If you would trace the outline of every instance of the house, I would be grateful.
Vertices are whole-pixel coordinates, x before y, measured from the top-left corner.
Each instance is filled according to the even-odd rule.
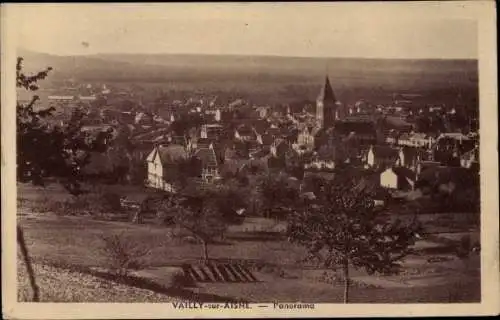
[[[202,138],[197,138],[196,137],[188,139],[188,145],[190,149],[194,151],[194,150],[202,148],[213,148],[213,143],[214,145],[215,141],[214,139]]]
[[[299,149],[301,147],[305,147],[306,150],[313,150],[315,146],[315,137],[316,135],[320,130],[322,128],[310,126],[304,126],[299,132],[297,138],[297,142],[294,146],[295,149]]]
[[[476,147],[475,148],[467,152],[460,156],[460,163],[461,167],[470,169],[471,168],[479,165],[479,149],[480,148]]]
[[[247,103],[242,99],[237,99],[228,104],[228,108],[231,109],[232,109],[244,106]]]
[[[371,116],[353,116],[351,117],[347,117],[341,121],[336,121],[334,131],[336,135],[346,137],[350,135],[354,134],[355,138],[362,144],[367,145],[377,144],[382,143],[385,139],[383,135],[382,131],[373,120]]]
[[[204,117],[206,121],[213,122],[220,122],[221,120],[221,110],[217,108],[218,109],[212,110],[205,110],[204,113]]]
[[[188,154],[186,149],[183,145],[171,144],[173,145],[155,147],[149,154],[146,159],[147,167],[147,186],[166,191],[172,192],[176,191],[173,185],[173,181],[169,175],[178,169],[175,166],[177,161],[183,159],[188,159]]]
[[[266,131],[265,133],[268,135],[270,135],[272,138],[274,140],[278,138],[282,138],[282,132],[280,128],[279,128],[274,124],[272,124]]]
[[[385,132],[385,142],[390,145],[395,145],[398,143],[398,139],[400,135],[400,133],[392,129]]]
[[[133,112],[129,111],[124,111],[120,112],[118,117],[120,122],[128,124],[134,124],[135,122],[135,115]]]
[[[399,149],[399,158],[397,162],[398,166],[400,166],[415,170],[419,162],[422,160],[424,152],[420,149],[415,147],[411,147],[405,146]]]
[[[440,142],[442,140],[453,140],[461,144],[464,142],[471,140],[470,137],[459,132],[454,132],[452,133],[443,133],[438,136],[437,141],[438,142]]]
[[[138,112],[135,116],[134,122],[136,123],[134,124],[141,124],[145,125],[150,124],[153,122],[153,118],[151,114],[143,112]]]
[[[256,111],[261,119],[262,119],[266,118],[269,112],[269,108],[267,107],[261,106],[256,108]]]
[[[431,166],[423,167],[418,177],[417,184],[417,188],[429,188],[432,190],[438,190],[442,192],[452,193],[457,188],[465,189],[479,185],[479,175],[475,172],[469,169],[461,167],[454,167],[438,165],[433,165]]]
[[[256,136],[253,129],[247,126],[243,125],[241,125],[236,129],[234,133],[234,137],[238,140],[243,141],[255,140],[256,138]]]
[[[334,146],[328,145],[324,145],[312,156],[310,161],[304,165],[305,170],[306,169],[326,170],[326,171],[335,169],[335,165],[337,156],[336,149]]]
[[[416,177],[416,173],[412,171],[407,168],[401,167],[389,167],[380,173],[380,186],[384,188],[391,189],[395,189],[405,191],[409,191],[414,189],[415,185]]]
[[[202,148],[198,149],[194,155],[195,158],[201,161],[201,177],[203,181],[208,183],[213,182],[221,178],[219,164],[215,150],[212,148]]]
[[[200,135],[201,138],[217,138],[222,135],[224,129],[222,125],[216,124],[205,124],[201,126]]]
[[[371,167],[372,168],[390,167],[395,165],[399,158],[399,153],[398,149],[393,148],[389,146],[379,145],[371,145],[366,155],[365,162],[367,168]]]
[[[95,95],[83,96],[81,95],[78,97],[80,101],[93,101],[97,100],[97,97]]]
[[[435,160],[443,163],[444,164],[451,164],[455,165],[460,166],[460,157],[465,154],[477,147],[477,141],[474,140],[460,133],[449,133],[445,134],[441,134],[436,141],[435,145],[433,146],[434,156]]]
[[[190,140],[185,136],[169,136],[167,138],[170,144],[180,145],[186,148],[188,148],[189,145],[190,147]]]
[[[386,115],[381,118],[381,123],[385,130],[394,130],[401,133],[408,133],[412,130],[413,126],[400,117],[398,116],[390,115]]]
[[[424,133],[403,133],[399,138],[397,142],[398,145],[402,146],[419,147],[426,148],[430,148],[434,145],[435,141],[435,139],[431,136]]]

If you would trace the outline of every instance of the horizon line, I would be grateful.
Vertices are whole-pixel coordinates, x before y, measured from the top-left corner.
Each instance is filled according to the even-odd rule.
[[[103,55],[126,55],[130,56],[137,55],[154,55],[159,56],[159,55],[182,56],[210,56],[217,57],[215,56],[250,57],[275,58],[309,59],[347,59],[370,60],[424,60],[447,61],[459,60],[478,61],[478,58],[446,58],[427,57],[423,58],[417,57],[372,57],[352,56],[348,57],[344,56],[302,56],[284,55],[262,54],[223,53],[189,53],[157,52],[128,52],[130,53],[122,52],[103,52],[79,54],[58,54],[32,50],[20,47],[15,51],[19,51],[23,50],[28,52],[49,55],[59,57],[89,57]]]

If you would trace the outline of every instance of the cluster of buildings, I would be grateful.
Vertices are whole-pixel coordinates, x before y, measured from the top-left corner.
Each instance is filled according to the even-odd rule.
[[[365,175],[372,182],[381,188],[406,191],[413,190],[421,177],[431,176],[427,172],[438,172],[442,170],[478,170],[479,153],[477,133],[442,133],[416,132],[416,126],[392,109],[360,101],[353,105],[344,105],[337,98],[327,76],[315,102],[315,108],[308,106],[293,109],[289,106],[278,108],[251,106],[243,100],[237,100],[223,107],[213,101],[205,105],[201,104],[188,110],[188,114],[198,114],[202,120],[199,124],[188,128],[182,135],[167,128],[182,117],[172,107],[164,112],[168,117],[161,117],[165,122],[165,129],[156,130],[156,134],[149,133],[150,150],[145,157],[147,169],[147,186],[173,192],[173,181],[177,178],[178,163],[192,163],[190,175],[205,183],[213,183],[235,175],[256,166],[265,171],[274,170],[298,173],[297,179],[303,179],[309,175],[320,175],[331,176],[342,170],[355,169]],[[398,106],[402,114],[407,114],[408,109],[401,102]]]
[[[61,109],[71,105],[86,106],[86,130],[112,130],[115,134],[127,132],[126,140],[135,146],[128,157],[143,163],[147,172],[144,178],[148,186],[167,191],[174,191],[174,183],[181,174],[186,174],[201,183],[213,183],[242,174],[256,167],[263,171],[285,171],[304,181],[308,176],[315,175],[331,178],[343,170],[355,170],[376,186],[386,189],[407,191],[415,189],[420,179],[440,176],[439,172],[452,170],[459,176],[461,171],[478,172],[479,154],[478,133],[472,130],[456,132],[438,132],[422,130],[413,120],[418,115],[443,117],[447,115],[452,116],[457,113],[457,109],[431,105],[416,107],[408,102],[414,97],[407,95],[398,95],[391,106],[377,105],[361,100],[353,104],[343,104],[336,95],[329,80],[326,76],[315,101],[306,101],[292,105],[266,106],[255,106],[242,99],[227,101],[215,97],[156,102],[156,107],[145,107],[142,102],[134,102],[134,94],[108,88],[104,85],[94,87],[87,85],[79,88],[71,95],[48,95],[49,105]],[[124,102],[119,106],[108,106],[114,98]],[[179,172],[180,164],[186,166],[183,173]]]

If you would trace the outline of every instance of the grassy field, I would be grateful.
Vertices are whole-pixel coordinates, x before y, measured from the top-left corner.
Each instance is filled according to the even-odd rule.
[[[43,189],[21,186],[19,196],[26,200],[19,202],[18,222],[23,226],[29,250],[35,261],[46,265],[75,266],[79,268],[108,267],[109,261],[103,249],[102,235],[122,234],[132,241],[152,250],[145,258],[145,269],[150,274],[157,274],[152,279],[160,288],[169,286],[169,276],[165,269],[175,267],[187,262],[194,263],[198,262],[202,254],[201,246],[178,235],[175,229],[158,226],[153,224],[135,225],[126,222],[98,220],[89,216],[70,217],[50,214],[34,214],[37,208],[33,204],[42,202],[49,197],[62,199],[67,196],[62,190],[55,188]],[[247,218],[244,224],[230,227],[223,242],[209,245],[209,254],[212,259],[237,261],[254,267],[258,283],[202,283],[184,290],[206,297],[228,297],[258,302],[286,301],[341,302],[343,286],[323,282],[320,277],[325,271],[302,263],[305,253],[304,248],[288,243],[278,231],[285,226],[263,218]],[[354,281],[361,286],[352,288],[352,302],[443,302],[458,301],[471,302],[480,300],[479,256],[475,255],[465,260],[460,260],[453,255],[448,242],[425,239],[415,245],[419,253],[405,259],[403,271],[400,275],[379,277],[369,276],[362,270],[352,270],[351,274]],[[443,233],[442,237],[455,242],[460,238],[454,233]],[[430,257],[440,257],[437,262],[428,262]],[[133,190],[125,188],[123,192]]]

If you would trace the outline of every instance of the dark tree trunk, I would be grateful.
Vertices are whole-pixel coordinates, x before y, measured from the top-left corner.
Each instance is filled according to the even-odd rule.
[[[40,298],[39,297],[39,289],[36,283],[34,272],[32,266],[25,241],[23,232],[20,226],[17,226],[17,240],[20,246],[22,255],[26,266],[29,279],[33,292],[33,301],[35,302],[39,302]]]
[[[344,280],[344,303],[348,303],[349,301],[349,288],[350,284],[349,273],[349,265],[347,257],[346,259],[345,257],[343,266]]]

